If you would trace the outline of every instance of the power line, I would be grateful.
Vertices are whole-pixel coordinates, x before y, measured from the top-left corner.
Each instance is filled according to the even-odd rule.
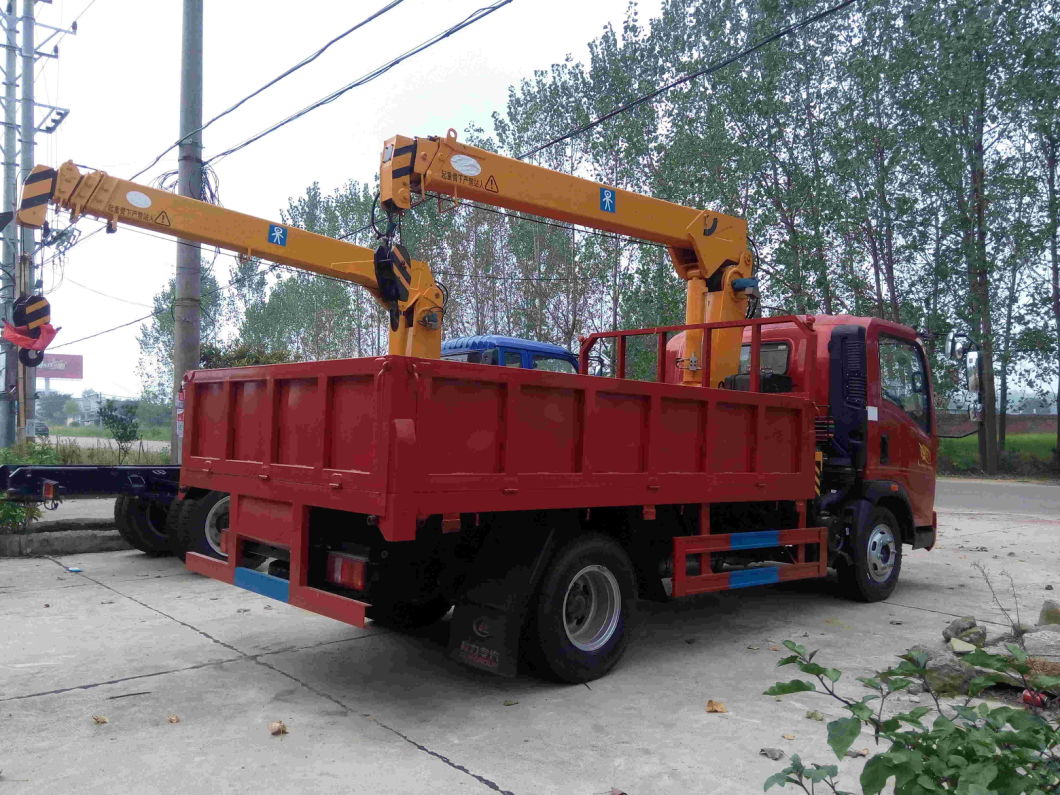
[[[116,326],[55,346],[50,346],[50,350],[55,350],[89,340],[170,312],[173,308],[173,301],[169,305],[146,315]],[[232,287],[242,281],[255,276],[264,275],[280,265],[274,264],[268,268],[238,277],[225,284],[201,294],[201,298],[212,296]]]
[[[270,126],[240,143],[209,158],[205,163],[211,163],[235,153],[313,111],[338,99],[349,91],[373,81],[404,61],[431,47],[498,10],[513,0],[497,0],[493,4],[475,10],[463,20],[455,25],[437,34],[419,45],[346,85],[307,106],[301,110]]]
[[[113,300],[132,305],[147,308],[151,308],[145,304],[116,296],[97,290],[64,275],[63,281],[68,282],[90,292]],[[52,293],[57,288],[52,288]]]
[[[390,2],[368,17],[333,38],[324,45],[254,91],[213,117],[200,127],[172,144],[157,156],[150,164],[139,171],[129,179],[134,180],[159,163],[163,157],[191,136],[204,130],[223,117],[233,112],[247,102],[278,83],[295,72],[315,61],[336,43],[383,15],[402,3],[405,0],[392,0]]]
[[[516,159],[522,160],[534,154],[589,130],[618,115],[651,100],[670,89],[700,77],[712,74],[751,54],[777,40],[825,18],[853,4],[856,0],[844,0],[836,5],[779,30],[749,46],[702,69],[683,76],[648,93],[612,110],[596,119],[521,154]]]

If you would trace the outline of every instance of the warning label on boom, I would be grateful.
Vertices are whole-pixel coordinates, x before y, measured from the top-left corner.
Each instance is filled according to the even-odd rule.
[[[160,225],[168,227],[171,226],[171,222],[166,212],[164,210],[155,218],[155,222]]]
[[[488,179],[485,185],[485,190],[496,193],[498,193],[499,189],[495,178],[491,175]]]

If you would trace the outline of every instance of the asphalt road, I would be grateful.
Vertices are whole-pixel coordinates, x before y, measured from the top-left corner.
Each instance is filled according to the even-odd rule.
[[[1002,514],[1036,516],[1048,518],[1060,518],[1060,483],[995,480],[946,478],[938,481],[936,492],[936,507],[939,511],[962,512],[970,511]]]
[[[1059,590],[1060,485],[942,481],[939,487],[940,540],[936,550],[907,553],[900,585],[889,601],[870,605],[844,601],[827,582],[796,583],[709,595],[667,604],[642,603],[625,660],[609,675],[586,686],[563,686],[530,677],[502,679],[461,667],[446,656],[444,623],[418,635],[354,628],[187,572],[176,560],[126,552],[0,561],[0,718],[5,729],[0,751],[1,782],[12,792],[161,792],[576,793],[606,795],[614,788],[633,795],[698,792],[726,795],[760,792],[763,780],[783,766],[758,754],[766,746],[822,763],[833,762],[823,723],[806,719],[807,710],[819,710],[829,720],[845,714],[821,695],[802,693],[776,700],[761,694],[771,683],[792,676],[774,666],[786,638],[820,650],[818,660],[844,671],[840,686],[856,697],[863,693],[855,679],[894,662],[894,655],[916,643],[939,641],[941,629],[954,617],[973,614],[993,633],[1003,630],[1003,619],[974,564],[1014,575],[1025,615],[1036,615],[1043,599]],[[861,758],[839,761],[844,789],[856,789]],[[268,724],[281,719],[289,734],[270,736]],[[728,713],[706,713],[707,700],[722,701]],[[874,747],[865,734],[854,747]]]

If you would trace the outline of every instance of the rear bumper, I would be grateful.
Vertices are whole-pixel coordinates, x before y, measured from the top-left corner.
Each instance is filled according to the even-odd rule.
[[[362,628],[366,625],[366,612],[369,604],[309,586],[285,579],[244,567],[234,565],[233,560],[220,560],[203,555],[189,552],[186,557],[186,565],[189,570],[282,602]],[[292,566],[292,574],[298,569]]]

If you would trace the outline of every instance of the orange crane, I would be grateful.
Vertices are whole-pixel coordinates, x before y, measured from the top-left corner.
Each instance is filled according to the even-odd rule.
[[[410,258],[404,248],[396,244],[372,250],[360,246],[110,176],[101,170],[83,174],[72,161],[56,169],[37,165],[26,180],[18,220],[22,226],[42,228],[49,203],[70,211],[72,222],[84,216],[102,219],[111,233],[123,224],[233,251],[242,256],[258,258],[355,283],[369,291],[391,314],[390,354],[439,358],[442,333],[443,297],[427,264]]]

